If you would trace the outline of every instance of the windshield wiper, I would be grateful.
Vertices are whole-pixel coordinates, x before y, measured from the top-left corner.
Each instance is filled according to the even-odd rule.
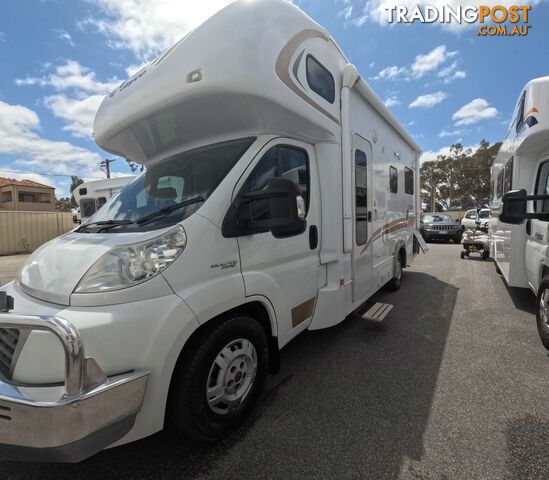
[[[166,215],[175,210],[197,203],[203,202],[206,200],[204,196],[198,196],[183,201],[167,207],[161,209],[143,217],[133,222],[138,225],[141,225],[149,221],[162,216]]]
[[[84,231],[87,227],[96,226],[101,227],[99,231],[108,230],[117,226],[131,224],[135,222],[131,220],[108,220],[106,221],[99,221],[95,222],[87,223],[78,227],[75,231],[79,233]]]

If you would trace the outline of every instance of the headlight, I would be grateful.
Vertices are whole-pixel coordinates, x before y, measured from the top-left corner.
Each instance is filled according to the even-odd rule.
[[[110,250],[95,262],[82,278],[76,288],[74,293],[95,293],[126,288],[143,282],[157,275],[174,262],[183,251],[187,242],[185,230],[180,225],[164,235],[144,242],[116,247]]]

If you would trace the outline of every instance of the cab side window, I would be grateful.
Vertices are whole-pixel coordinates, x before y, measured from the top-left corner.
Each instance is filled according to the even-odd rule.
[[[477,212],[475,211],[477,210],[470,210],[466,213],[465,218],[468,219],[476,219]]]
[[[540,165],[538,171],[536,188],[535,195],[549,195],[549,162],[545,162]],[[537,212],[549,212],[549,200],[539,200],[534,202],[535,210]]]
[[[398,191],[398,172],[396,168],[392,166],[391,166],[389,170],[389,174],[390,192],[393,193],[397,193]]]
[[[265,190],[269,179],[279,177],[291,180],[298,186],[306,205],[306,210],[308,213],[309,203],[309,186],[310,182],[309,161],[306,151],[296,147],[279,145],[272,148],[266,152],[257,164],[243,186],[240,194],[250,192],[255,192]],[[259,200],[253,204],[254,213],[253,218],[257,220],[267,219],[268,209],[266,204],[267,200]]]

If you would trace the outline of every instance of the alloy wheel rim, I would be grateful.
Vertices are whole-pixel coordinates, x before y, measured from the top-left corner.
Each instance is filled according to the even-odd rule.
[[[258,364],[256,348],[249,340],[241,338],[233,340],[223,347],[216,357],[210,369],[206,385],[206,394],[208,405],[213,412],[219,415],[228,415],[236,412],[250,393],[256,377]]]

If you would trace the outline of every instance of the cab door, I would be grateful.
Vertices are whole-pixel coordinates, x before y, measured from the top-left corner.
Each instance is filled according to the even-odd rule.
[[[528,282],[533,289],[537,291],[541,278],[539,279],[543,264],[548,262],[547,244],[549,239],[549,222],[533,219],[525,221],[525,226],[527,238],[525,253],[525,259]],[[534,192],[537,195],[545,195],[549,194],[549,158],[546,158],[539,164]],[[535,212],[549,212],[549,201],[533,201],[533,207]]]
[[[355,184],[354,220],[353,263],[353,302],[365,296],[371,294],[377,283],[373,281],[373,245],[374,241],[372,227],[372,148],[370,143],[360,136],[355,134],[353,138],[354,186]]]
[[[318,290],[320,238],[320,193],[315,151],[312,145],[289,139],[280,138],[269,142],[260,152],[246,171],[235,191],[235,195],[244,192],[262,191],[270,178],[277,177],[290,179],[297,184],[305,201],[307,226],[303,233],[276,239],[271,232],[242,236],[237,238],[240,251],[242,272],[244,280],[246,297],[259,296],[267,299],[273,306],[277,317],[278,339],[281,346],[307,327],[312,319]]]

